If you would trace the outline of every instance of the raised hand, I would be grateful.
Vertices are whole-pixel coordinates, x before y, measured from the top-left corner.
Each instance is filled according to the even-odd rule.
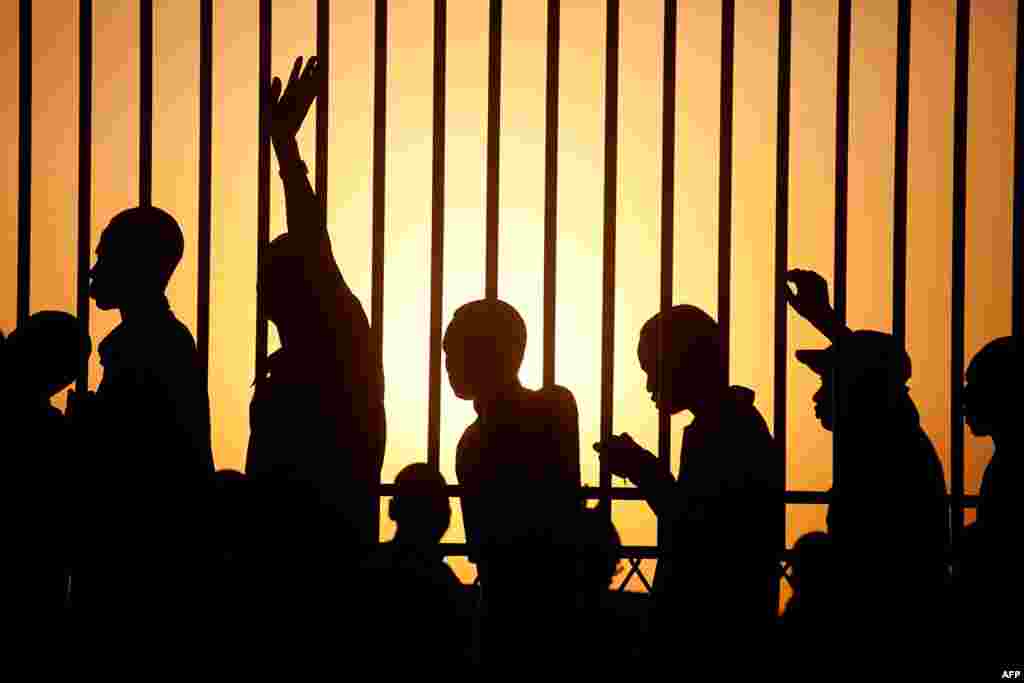
[[[312,104],[322,85],[322,73],[317,56],[308,58],[304,70],[302,67],[303,57],[296,58],[291,74],[282,94],[282,82],[276,76],[272,81],[269,92],[271,119],[270,129],[273,140],[278,145],[292,141],[300,128]]]
[[[794,269],[787,272],[785,295],[787,301],[794,310],[828,338],[833,340],[842,333],[844,327],[838,319],[829,302],[828,286],[824,278],[814,271],[798,269]],[[789,283],[796,285],[795,293]]]

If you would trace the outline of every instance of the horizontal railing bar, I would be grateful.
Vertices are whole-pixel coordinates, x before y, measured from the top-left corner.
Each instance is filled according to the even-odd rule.
[[[585,500],[599,500],[607,495],[611,500],[631,501],[641,501],[645,498],[639,489],[628,487],[595,487],[585,486],[580,489]],[[797,491],[791,490],[784,493],[784,500],[786,504],[828,504],[830,496],[828,491]],[[463,492],[463,486],[455,484],[445,485],[445,490],[450,497],[460,497]],[[382,483],[378,490],[381,495],[392,495],[395,491],[395,483]],[[978,496],[966,495],[961,498],[965,508],[976,508]],[[952,500],[952,496],[946,495],[947,501]],[[524,495],[529,492],[524,490]]]

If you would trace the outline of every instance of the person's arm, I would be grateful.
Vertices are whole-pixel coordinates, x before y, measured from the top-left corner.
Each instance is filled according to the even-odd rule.
[[[663,467],[655,456],[641,447],[628,435],[624,433],[593,445],[603,462],[605,462],[612,474],[629,479],[639,489],[642,496],[659,518],[675,518],[679,509],[675,486],[676,482],[667,468]]]
[[[476,565],[479,559],[479,533],[478,529],[479,515],[476,498],[475,481],[471,467],[467,461],[470,456],[463,442],[468,434],[464,434],[456,450],[456,475],[457,483],[463,488],[459,498],[467,547],[467,558]],[[473,425],[468,428],[473,430]]]
[[[575,399],[570,390],[561,386],[556,386],[551,389],[551,403],[554,420],[555,438],[558,444],[559,455],[558,460],[560,466],[564,468],[563,473],[567,485],[572,486],[574,490],[578,490],[581,484],[579,425],[578,409]]]
[[[280,79],[274,78],[269,91],[271,119],[270,130],[284,188],[288,233],[301,238],[321,239],[326,236],[326,227],[321,220],[318,201],[308,177],[308,168],[301,158],[297,143],[296,136],[317,94],[323,86],[323,73],[319,66],[318,58],[314,56],[308,60],[303,71],[301,57],[295,61],[291,75],[283,93]]]
[[[796,312],[809,322],[830,341],[834,342],[851,332],[829,303],[828,286],[823,277],[814,271],[797,269],[788,271],[786,281],[796,286],[795,292],[787,286],[785,290],[786,299]]]

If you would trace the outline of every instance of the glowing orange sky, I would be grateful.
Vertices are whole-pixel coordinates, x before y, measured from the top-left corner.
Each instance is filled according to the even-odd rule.
[[[389,427],[385,482],[406,463],[426,457],[432,65],[431,2],[391,3],[389,32],[385,295],[385,362]],[[257,30],[255,3],[220,2],[215,10],[213,263],[210,384],[217,466],[243,467],[254,353]],[[598,434],[603,146],[604,2],[562,1],[557,341],[556,380],[574,390],[579,406],[584,480],[595,484],[598,470],[590,446]],[[948,470],[950,255],[954,1],[916,3],[912,28],[910,118],[908,346],[914,362],[912,393]],[[660,0],[632,0],[622,5],[615,390],[615,426],[654,450],[658,426],[634,355],[637,331],[658,306],[662,9]],[[757,405],[771,425],[777,10],[770,0],[750,0],[737,7],[734,146],[732,380],[757,390]],[[1013,58],[1015,2],[973,2],[967,221],[967,355],[1010,330],[1010,236],[1012,189]],[[504,7],[499,294],[524,313],[530,338],[521,378],[535,388],[541,380],[545,6],[543,0],[519,0]],[[891,239],[896,3],[854,3],[849,200],[849,321],[854,328],[891,328]],[[75,310],[78,6],[71,0],[35,3],[32,308]],[[700,0],[679,4],[674,299],[716,311],[720,3]],[[446,230],[444,323],[458,305],[483,294],[487,7],[482,0],[449,0]],[[332,19],[329,219],[335,254],[354,291],[369,311],[373,1],[335,3]],[[790,264],[822,272],[832,282],[836,9],[794,2]],[[198,4],[162,0],[155,10],[154,202],[176,215],[190,240],[169,294],[179,318],[195,330],[198,61]],[[95,10],[93,242],[113,213],[137,201],[138,9],[132,4],[99,2]],[[0,254],[0,329],[11,330],[15,315],[17,159],[17,4],[0,5],[0,70],[8,76],[9,95],[0,107],[0,124],[9,134],[4,148],[3,245]],[[830,485],[830,441],[809,410],[815,377],[791,359],[788,370],[788,488],[823,490]],[[273,71],[285,75],[294,56],[315,51],[315,3],[279,3],[274,12]],[[471,406],[457,399],[442,385],[442,466],[452,483],[455,440],[473,417]],[[616,503],[616,521],[626,543],[654,543],[653,517],[644,503]],[[967,493],[975,493],[991,446],[967,435]],[[824,524],[822,507],[792,506],[788,539]],[[808,325],[790,315],[790,349],[823,343]],[[283,205],[275,174],[272,181],[272,233],[283,231]],[[117,323],[116,316],[93,310],[92,337],[97,341]],[[673,419],[673,468],[678,466],[679,433],[688,416]],[[300,142],[312,167],[312,119]],[[448,539],[463,540],[458,510]]]

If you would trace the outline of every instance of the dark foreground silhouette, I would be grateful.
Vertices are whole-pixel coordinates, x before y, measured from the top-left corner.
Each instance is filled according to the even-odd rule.
[[[706,666],[734,662],[763,671],[785,636],[798,664],[823,653],[849,672],[888,658],[930,663],[935,645],[947,642],[953,613],[965,627],[965,648],[979,657],[1008,661],[1020,636],[997,621],[1021,613],[1022,470],[1016,392],[1020,374],[1018,340],[1003,338],[988,343],[969,364],[962,397],[968,428],[996,446],[981,483],[976,522],[965,530],[950,574],[950,528],[942,467],[910,396],[911,360],[890,334],[848,328],[831,309],[825,280],[812,271],[790,271],[789,304],[831,342],[827,348],[796,351],[796,358],[822,379],[812,403],[823,428],[840,436],[826,527],[801,536],[790,553],[793,596],[777,618],[785,507],[783,456],[747,388],[729,385],[720,328],[704,311],[683,304],[650,319],[641,331],[636,352],[655,406],[669,414],[691,411],[677,475],[625,433],[593,445],[609,471],[633,482],[664,530],[653,595],[639,599],[609,589],[618,571],[622,544],[608,507],[586,508],[580,494],[579,416],[573,392],[557,384],[529,390],[518,379],[527,341],[522,315],[500,299],[472,301],[455,310],[442,345],[452,391],[476,411],[453,456],[470,559],[477,567],[479,587],[462,586],[443,558],[441,544],[453,511],[438,467],[418,462],[401,470],[386,512],[398,527],[392,540],[378,545],[379,483],[386,442],[383,370],[363,308],[342,277],[295,138],[325,79],[316,57],[296,62],[287,84],[266,84],[272,137],[286,198],[287,232],[268,245],[258,275],[258,299],[282,340],[254,381],[246,471],[213,470],[209,397],[192,336],[171,310],[164,293],[185,249],[177,220],[156,207],[129,208],[113,218],[99,239],[89,292],[100,309],[117,311],[122,321],[97,347],[103,371],[97,391],[70,392],[66,415],[52,405],[92,351],[88,332],[68,313],[39,312],[1,341],[2,410],[19,510],[56,512],[44,525],[45,540],[56,539],[64,570],[65,605],[83,628],[77,634],[102,650],[149,640],[175,660],[200,652],[211,639],[244,652],[246,661],[309,661],[341,669],[372,666],[447,673],[483,663],[489,670],[602,674],[630,662],[697,678]],[[13,526],[16,562],[22,555],[25,523]]]
[[[641,332],[637,356],[648,378],[647,388],[658,408],[674,414],[689,409],[695,421],[684,430],[680,472],[676,480],[664,465],[624,433],[594,446],[611,472],[633,482],[669,532],[654,583],[655,610],[651,626],[652,656],[673,659],[673,645],[682,639],[693,644],[691,661],[713,657],[712,650],[744,638],[761,642],[776,618],[779,588],[777,559],[782,548],[783,471],[781,455],[754,403],[751,389],[729,386],[722,361],[719,326],[702,310],[682,304],[649,320]]]

